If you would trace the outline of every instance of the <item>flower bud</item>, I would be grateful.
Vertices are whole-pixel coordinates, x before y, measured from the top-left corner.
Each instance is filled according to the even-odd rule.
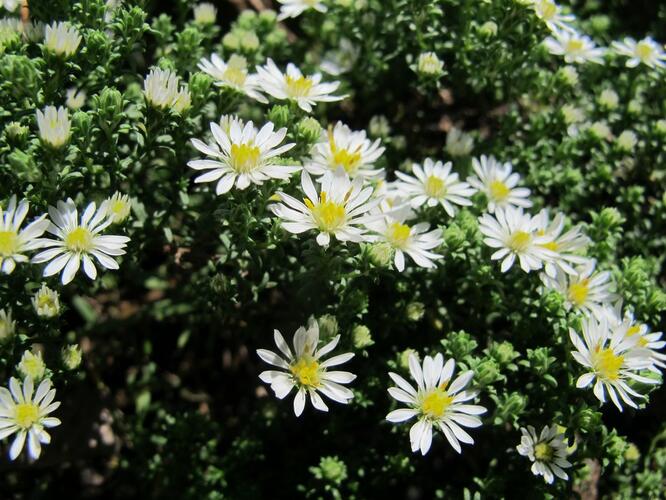
[[[61,356],[62,361],[64,366],[69,370],[74,370],[80,366],[82,359],[82,353],[80,348],[77,344],[72,344],[67,346],[62,349]]]
[[[37,315],[44,318],[52,318],[58,315],[60,312],[59,293],[56,291],[49,288],[46,284],[42,284],[41,288],[36,292],[32,298],[33,307]]]
[[[34,354],[26,349],[23,354],[21,359],[16,368],[23,378],[30,377],[36,382],[40,380],[44,375],[46,368],[44,361],[43,361],[41,352]]]
[[[337,320],[334,315],[326,314],[317,319],[318,327],[319,325],[320,338],[325,339],[330,339],[336,336],[338,333],[339,328]]]
[[[370,346],[374,344],[374,340],[372,338],[370,330],[366,326],[362,325],[356,325],[352,331],[353,345],[358,349],[362,349]]]

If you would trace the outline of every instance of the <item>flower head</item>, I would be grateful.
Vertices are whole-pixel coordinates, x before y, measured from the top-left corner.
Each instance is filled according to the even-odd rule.
[[[312,9],[322,13],[327,12],[327,6],[320,0],[277,0],[282,5],[278,17],[279,21],[289,18],[294,18],[299,16],[306,10]]]
[[[323,246],[328,246],[332,235],[340,241],[360,242],[366,239],[365,232],[361,226],[377,217],[367,214],[380,200],[369,201],[374,189],[370,186],[363,188],[363,179],[359,176],[352,182],[344,170],[340,169],[335,172],[328,172],[321,178],[321,187],[318,193],[308,173],[302,170],[301,183],[305,196],[304,203],[283,192],[276,193],[282,203],[275,204],[270,207],[274,214],[282,219],[282,227],[289,232],[299,234],[311,230],[318,230],[317,242]]]
[[[107,210],[107,214],[113,223],[121,223],[129,217],[132,207],[132,203],[128,195],[117,192],[116,191],[113,195],[105,200],[104,205]]]
[[[527,208],[531,207],[532,203],[528,198],[531,190],[521,187],[516,187],[520,181],[519,173],[512,172],[512,166],[511,162],[499,163],[493,156],[487,157],[483,155],[472,160],[473,169],[476,175],[468,178],[467,182],[473,187],[484,193],[488,201],[487,210],[491,213],[499,207],[513,206]]]
[[[526,272],[540,269],[544,262],[551,261],[555,254],[547,247],[552,241],[552,236],[547,234],[540,235],[536,230],[537,226],[535,219],[521,209],[510,206],[504,209],[500,208],[496,209],[494,216],[487,213],[482,215],[479,219],[481,233],[485,236],[484,243],[492,248],[498,249],[491,256],[492,260],[503,259],[500,271],[505,272],[511,268],[516,258],[518,258],[522,269]]]
[[[47,50],[57,55],[67,58],[72,56],[77,50],[82,38],[77,29],[64,22],[56,22],[46,26],[45,31],[44,45]]]
[[[216,23],[217,10],[215,6],[211,3],[207,2],[203,2],[194,6],[193,12],[195,24],[204,25],[210,25]]]
[[[268,103],[267,99],[260,93],[260,86],[259,77],[254,74],[249,74],[246,59],[238,55],[232,55],[227,62],[223,61],[216,53],[212,53],[210,60],[202,58],[198,64],[199,69],[210,75],[215,81],[215,86],[231,88],[251,98],[263,103]]]
[[[409,199],[413,209],[426,205],[430,207],[441,205],[449,216],[453,217],[456,212],[456,206],[471,206],[472,202],[468,199],[476,191],[466,182],[461,182],[457,173],[452,173],[452,162],[443,163],[426,157],[423,166],[413,163],[412,168],[413,176],[396,171],[397,180],[394,185],[394,189],[399,195]]]
[[[426,356],[421,366],[416,355],[412,352],[409,356],[409,367],[411,376],[417,384],[416,388],[398,374],[390,372],[389,375],[397,387],[388,388],[389,394],[397,401],[407,404],[409,408],[403,408],[392,411],[385,417],[389,422],[398,423],[417,417],[417,422],[411,427],[410,434],[411,448],[413,452],[420,451],[423,456],[429,451],[432,441],[433,425],[442,432],[450,444],[457,452],[461,453],[460,443],[473,444],[474,440],[462,427],[474,428],[481,426],[481,420],[477,417],[487,411],[485,407],[465,403],[477,397],[477,391],[465,390],[474,375],[472,371],[464,372],[452,380],[455,366],[454,360],[450,359],[445,363],[442,353],[434,357]]]
[[[311,156],[305,163],[304,167],[311,175],[320,176],[329,171],[334,172],[340,168],[344,169],[350,177],[362,176],[367,178],[380,176],[384,169],[374,169],[373,165],[380,157],[386,148],[381,146],[381,142],[379,138],[373,142],[368,139],[365,131],[353,131],[347,126],[338,121],[334,127],[329,126],[328,130],[322,133],[321,140],[312,147]]]
[[[288,64],[286,73],[282,73],[270,57],[265,66],[258,67],[257,69],[263,91],[277,99],[295,101],[301,109],[307,112],[311,112],[314,105],[318,102],[330,102],[342,100],[347,96],[332,95],[339,86],[339,82],[321,83],[322,74],[316,73],[311,76],[306,76],[292,63]]]
[[[637,408],[636,404],[630,397],[645,398],[629,386],[627,381],[632,380],[645,384],[656,384],[657,380],[640,375],[639,372],[644,369],[649,369],[652,363],[650,350],[638,346],[640,336],[627,336],[625,329],[610,325],[606,318],[597,319],[593,317],[582,318],[582,339],[572,327],[569,331],[570,338],[575,350],[571,353],[575,360],[585,368],[586,372],[577,379],[576,387],[585,388],[594,382],[593,391],[599,401],[605,403],[607,393],[619,411],[623,410],[620,399],[630,407]]]
[[[342,385],[352,382],[356,377],[353,373],[342,371],[330,371],[329,368],[345,363],[353,357],[353,353],[340,354],[326,359],[322,358],[334,350],[341,338],[338,334],[329,342],[320,348],[319,328],[316,320],[311,320],[306,328],[301,326],[295,333],[293,339],[293,352],[278,330],[274,330],[274,340],[281,354],[258,348],[257,353],[262,360],[281,369],[264,371],[259,376],[262,381],[269,383],[277,398],[284,399],[295,387],[297,391],[294,401],[294,414],[300,416],[304,408],[307,395],[315,408],[321,411],[329,411],[319,392],[334,401],[347,405],[353,397],[352,391]]]
[[[84,104],[86,99],[86,94],[85,90],[72,87],[67,90],[66,95],[66,105],[69,109],[73,110],[77,110],[81,108]]]
[[[51,437],[44,429],[60,425],[60,420],[54,417],[47,416],[60,406],[60,402],[53,402],[56,391],[51,388],[51,382],[48,378],[42,381],[35,392],[32,377],[25,377],[22,386],[18,379],[11,377],[8,389],[4,387],[0,388],[0,440],[16,433],[16,435],[9,451],[10,460],[15,460],[21,452],[27,439],[28,454],[32,460],[38,459],[41,453],[41,444],[50,444]]]
[[[571,467],[571,463],[566,459],[567,455],[567,446],[564,434],[558,430],[557,425],[544,426],[540,434],[537,434],[535,429],[531,426],[520,429],[522,435],[520,444],[516,447],[520,455],[528,457],[533,463],[531,469],[533,474],[537,476],[541,475],[546,483],[552,484],[555,476],[567,481],[568,476],[563,469]]]
[[[38,316],[46,318],[51,318],[56,316],[60,313],[59,293],[56,291],[51,289],[44,284],[41,287],[32,298],[33,307]]]
[[[170,70],[165,70],[157,68],[153,68],[145,79],[143,93],[147,102],[154,108],[164,110],[169,108],[177,112],[181,112],[189,108],[191,104],[191,96],[186,85],[179,86],[179,78],[177,74]]]
[[[467,133],[460,129],[454,126],[447,132],[446,143],[445,149],[450,156],[457,157],[466,156],[473,150],[474,140],[471,134]]]
[[[590,259],[581,255],[590,243],[590,239],[584,234],[581,226],[576,226],[563,233],[565,221],[564,213],[557,213],[551,221],[548,209],[543,209],[534,217],[535,227],[538,235],[548,235],[551,240],[543,245],[552,252],[551,260],[545,262],[545,273],[554,279],[558,269],[568,274],[575,275],[578,271],[572,266],[590,264]]]
[[[267,122],[261,129],[257,129],[251,121],[244,123],[241,119],[233,118],[229,123],[228,131],[213,122],[209,124],[215,142],[207,144],[198,139],[192,139],[193,146],[200,152],[206,155],[209,159],[188,161],[188,166],[196,170],[208,170],[194,179],[196,183],[217,182],[216,193],[220,195],[228,192],[236,184],[237,189],[245,189],[251,184],[261,185],[267,180],[272,178],[286,180],[301,167],[293,165],[281,165],[276,162],[277,156],[295,147],[294,143],[281,144],[286,137],[287,129],[282,128],[275,132],[273,122]]]
[[[578,33],[574,31],[559,30],[552,33],[554,35],[545,39],[544,44],[551,54],[561,56],[563,56],[566,63],[574,63],[583,64],[589,62],[603,64],[603,58],[606,52],[604,48],[597,47],[590,37]]]
[[[613,41],[612,46],[616,53],[627,57],[626,66],[632,68],[636,67],[642,63],[653,69],[666,67],[666,54],[660,45],[649,36],[637,42],[632,37],[627,37],[620,41]]]
[[[443,61],[440,60],[434,52],[424,52],[418,56],[416,68],[418,73],[422,75],[431,76],[437,76],[442,74],[444,65]]]
[[[0,270],[6,274],[10,274],[15,268],[17,262],[25,262],[29,259],[24,253],[39,246],[38,238],[43,234],[49,224],[45,214],[41,216],[21,230],[21,226],[29,210],[29,202],[23,199],[17,206],[17,197],[13,194],[4,210],[0,204]]]
[[[66,108],[61,106],[57,108],[53,106],[46,106],[43,111],[39,110],[36,111],[36,117],[39,130],[39,135],[41,140],[52,147],[57,149],[65,145],[69,140],[71,133],[71,124],[68,112]]]
[[[12,318],[12,313],[11,309],[6,310],[4,309],[0,309],[0,344],[10,339],[14,335],[15,331],[16,322]]]
[[[567,31],[575,31],[568,23],[569,23],[575,20],[575,16],[568,14],[563,14],[561,7],[556,4],[553,0],[534,0],[532,7],[537,17],[542,20],[550,31],[556,32],[561,29]]]
[[[79,218],[78,211],[73,200],[69,198],[66,202],[59,201],[57,207],[49,207],[49,213],[51,221],[47,231],[55,236],[55,239],[44,238],[40,240],[41,248],[48,248],[33,257],[33,262],[38,263],[49,262],[44,269],[44,276],[50,276],[62,272],[61,280],[64,285],[72,281],[82,263],[85,274],[91,279],[95,279],[97,275],[97,270],[93,262],[92,256],[106,269],[119,269],[118,263],[111,257],[125,254],[125,247],[130,238],[124,236],[106,235],[100,233],[113,222],[108,216],[107,205],[103,204],[97,210],[95,202],[89,204]]]
[[[24,377],[29,377],[36,381],[40,380],[44,375],[46,370],[46,366],[42,358],[42,353],[38,352],[34,355],[30,350],[25,350],[17,367],[18,372]]]

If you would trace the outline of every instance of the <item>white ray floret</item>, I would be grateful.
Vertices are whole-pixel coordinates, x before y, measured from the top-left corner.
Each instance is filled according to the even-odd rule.
[[[202,58],[198,64],[199,69],[210,75],[214,80],[215,85],[221,87],[228,87],[262,103],[268,103],[266,97],[261,94],[259,78],[256,74],[249,74],[246,58],[233,54],[227,62],[221,59],[218,54],[213,53],[210,59]]]
[[[646,384],[657,384],[658,380],[640,375],[640,370],[649,369],[652,363],[650,350],[638,346],[639,336],[627,336],[622,328],[611,328],[606,318],[597,319],[593,317],[586,317],[581,320],[582,338],[573,328],[569,329],[570,338],[575,350],[571,352],[575,360],[585,368],[586,372],[577,379],[576,386],[580,388],[587,388],[593,383],[593,393],[600,402],[606,403],[606,392],[619,411],[623,410],[620,400],[630,407],[637,408],[637,404],[631,398],[645,398],[626,383],[631,380]]]
[[[257,353],[263,361],[280,369],[264,371],[259,376],[263,382],[270,384],[277,398],[284,399],[295,387],[297,391],[293,402],[294,412],[297,417],[301,415],[308,395],[313,407],[321,411],[328,411],[328,407],[321,397],[320,393],[332,400],[347,405],[353,397],[352,391],[342,385],[353,381],[357,376],[347,371],[331,371],[330,368],[346,363],[353,357],[354,353],[340,354],[324,359],[330,353],[335,349],[340,339],[339,334],[326,344],[320,347],[319,328],[316,320],[311,320],[306,328],[301,326],[295,333],[293,339],[293,352],[278,330],[274,330],[274,339],[280,353],[258,348]]]
[[[55,239],[45,238],[40,239],[40,248],[47,248],[34,256],[32,261],[36,263],[48,262],[44,269],[43,276],[49,276],[54,275],[62,271],[61,280],[64,285],[71,282],[82,264],[84,272],[89,278],[94,280],[97,276],[97,270],[93,261],[93,256],[103,268],[116,270],[120,267],[113,257],[125,254],[125,248],[129,238],[124,236],[108,235],[101,234],[113,221],[108,216],[106,204],[102,204],[98,210],[94,202],[89,203],[79,218],[78,210],[74,202],[71,198],[66,201],[59,201],[56,207],[49,207],[49,213],[51,221],[47,231],[56,237]]]
[[[215,141],[207,144],[198,139],[192,139],[193,146],[210,159],[188,161],[188,166],[196,170],[205,170],[206,172],[196,177],[194,182],[217,182],[216,193],[220,195],[228,192],[235,184],[238,189],[245,189],[251,184],[261,185],[268,179],[287,179],[302,167],[294,165],[281,165],[276,162],[278,156],[295,147],[294,143],[281,144],[286,137],[287,129],[282,128],[275,132],[273,122],[267,122],[261,129],[257,129],[251,121],[246,123],[237,118],[232,118],[227,129],[211,121],[210,128]]]
[[[65,107],[61,106],[57,108],[53,106],[47,106],[42,110],[36,110],[36,119],[39,131],[39,135],[41,140],[52,147],[57,149],[65,145],[69,140],[71,133],[71,124],[68,111]]]
[[[422,168],[420,164],[413,163],[412,168],[413,176],[397,171],[396,175],[398,179],[394,184],[395,190],[402,196],[409,199],[412,207],[417,208],[424,206],[433,207],[440,204],[449,216],[453,217],[457,211],[456,206],[471,206],[472,202],[469,198],[477,191],[466,182],[461,182],[457,173],[451,172],[452,162],[443,163],[426,157]]]
[[[578,33],[574,31],[559,30],[552,33],[553,36],[546,38],[543,43],[551,54],[563,57],[566,63],[572,63],[583,64],[589,62],[601,64],[606,53],[606,49],[596,46],[590,37]]]
[[[544,22],[549,31],[557,32],[558,30],[573,31],[575,30],[568,24],[575,20],[575,16],[568,14],[563,14],[561,7],[552,0],[534,0],[532,7],[537,17]]]
[[[292,63],[288,63],[286,72],[282,73],[270,57],[265,65],[257,68],[260,84],[263,91],[277,99],[295,101],[301,109],[307,112],[311,112],[314,105],[318,102],[331,102],[343,100],[346,96],[332,95],[339,87],[340,82],[321,82],[322,75],[318,73],[308,76],[303,75],[299,69]]]
[[[659,43],[649,37],[637,41],[630,37],[626,37],[621,41],[614,41],[611,46],[616,53],[627,57],[626,66],[632,68],[636,67],[641,64],[643,64],[653,69],[666,67],[666,53]]]
[[[32,378],[26,377],[22,385],[18,379],[11,377],[8,389],[4,387],[0,388],[0,439],[16,434],[9,451],[9,459],[14,460],[18,457],[27,441],[27,449],[29,457],[33,460],[38,459],[41,453],[41,445],[50,443],[51,437],[45,429],[60,425],[60,420],[49,415],[60,406],[60,402],[53,402],[56,391],[51,388],[51,382],[48,378],[42,381],[35,392]]]
[[[533,203],[529,200],[530,190],[523,187],[517,187],[521,179],[519,174],[512,171],[513,167],[510,162],[500,163],[492,156],[483,155],[478,158],[473,158],[473,169],[476,175],[470,177],[466,180],[470,185],[485,194],[488,201],[487,210],[492,213],[499,207],[513,206],[527,208],[531,207]]]
[[[339,241],[361,242],[367,239],[363,225],[379,217],[368,212],[379,203],[378,199],[371,200],[373,186],[363,187],[363,178],[358,177],[352,182],[344,170],[340,169],[335,172],[328,172],[322,177],[319,194],[309,174],[304,169],[301,178],[302,189],[305,196],[304,203],[283,192],[276,193],[282,203],[271,205],[272,212],[282,220],[282,227],[290,233],[299,234],[311,230],[318,231],[317,243],[322,246],[328,246],[332,235]]]
[[[320,0],[277,0],[281,5],[280,11],[278,17],[279,21],[289,18],[294,18],[299,16],[304,12],[311,9],[323,13],[327,12],[327,8],[324,2]]]
[[[553,425],[544,427],[539,435],[533,426],[529,426],[520,429],[522,435],[520,444],[516,447],[520,455],[528,457],[533,463],[531,469],[532,473],[537,476],[543,476],[544,481],[549,484],[552,484],[556,476],[564,480],[568,480],[568,475],[563,469],[573,466],[567,459],[567,445],[564,434],[558,430],[557,425]]]
[[[458,453],[462,452],[460,443],[473,444],[474,440],[462,427],[475,428],[483,425],[478,416],[488,411],[484,407],[466,403],[477,396],[477,391],[465,390],[473,376],[472,370],[464,372],[452,380],[455,366],[454,360],[450,359],[445,363],[442,354],[438,354],[434,357],[426,356],[421,366],[414,352],[409,357],[409,365],[411,377],[416,383],[416,388],[397,373],[388,373],[396,386],[388,389],[389,394],[397,401],[408,405],[408,407],[391,411],[386,418],[390,422],[399,423],[416,417],[417,421],[411,428],[410,433],[411,450],[425,455],[429,451],[432,441],[433,427],[440,430],[450,444]]]
[[[545,234],[541,235],[536,232],[537,223],[534,218],[519,208],[509,206],[505,208],[496,208],[494,215],[486,213],[479,218],[480,230],[485,237],[483,242],[490,247],[497,249],[491,256],[492,261],[502,259],[501,271],[506,272],[511,268],[516,258],[519,259],[520,267],[526,272],[539,269],[547,262],[551,261],[554,256],[553,252],[546,247],[552,240],[552,236]]]
[[[38,238],[42,235],[49,225],[45,213],[22,229],[21,228],[29,209],[29,201],[23,200],[17,205],[17,197],[13,194],[5,208],[0,204],[0,271],[6,274],[12,273],[17,263],[27,262],[28,258],[24,253],[39,247]]]
[[[534,218],[537,234],[550,236],[551,241],[543,245],[553,253],[551,261],[545,261],[545,273],[553,279],[556,275],[557,271],[560,270],[568,274],[578,274],[574,266],[589,265],[592,259],[580,254],[585,251],[591,241],[583,232],[582,227],[578,225],[563,233],[565,222],[565,215],[559,211],[551,221],[548,209],[542,209]]]
[[[44,45],[47,50],[59,56],[70,57],[76,52],[82,39],[77,29],[65,22],[55,22],[45,27],[44,41]]]
[[[338,121],[334,127],[329,126],[328,130],[322,133],[320,141],[312,147],[309,159],[305,161],[304,167],[311,175],[320,176],[329,171],[335,172],[338,168],[343,168],[351,178],[358,176],[373,178],[383,175],[384,170],[373,168],[374,163],[379,159],[385,150],[381,145],[381,140],[377,139],[373,142],[367,138],[365,131],[352,131],[348,126]]]

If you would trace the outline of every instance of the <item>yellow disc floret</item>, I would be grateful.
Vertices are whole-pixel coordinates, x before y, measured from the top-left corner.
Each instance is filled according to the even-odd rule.
[[[523,231],[516,231],[510,235],[507,242],[507,246],[515,252],[519,253],[525,251],[529,246],[532,240],[532,237],[530,233]]]
[[[9,256],[15,253],[17,249],[18,245],[18,234],[14,231],[0,231],[0,255]]]
[[[567,295],[569,300],[579,307],[585,304],[587,300],[589,293],[589,279],[584,279],[579,282],[570,284],[569,286]]]
[[[396,222],[394,222],[389,225],[387,230],[386,237],[389,243],[395,247],[400,248],[404,247],[409,239],[411,232],[410,226]]]
[[[423,414],[428,417],[438,418],[442,417],[453,400],[446,390],[446,384],[443,384],[435,389],[425,394],[421,401],[420,407]]]
[[[508,197],[510,193],[510,189],[503,181],[497,180],[492,180],[489,185],[489,193],[491,198],[496,201],[503,201]]]
[[[93,235],[87,228],[81,227],[76,227],[65,236],[65,244],[69,250],[76,252],[89,252],[93,247]]]
[[[295,379],[302,385],[308,387],[318,387],[320,384],[320,376],[319,363],[314,359],[310,357],[304,356],[290,366],[290,370]]]
[[[237,173],[247,173],[252,171],[258,166],[261,153],[260,148],[251,143],[246,144],[232,144],[230,154],[230,165]]]
[[[602,348],[598,345],[592,354],[592,361],[593,367],[596,373],[600,378],[613,381],[619,379],[619,373],[624,361],[624,357],[615,354],[611,348]]]
[[[434,198],[441,198],[446,192],[446,186],[444,180],[434,175],[430,175],[426,180],[424,186],[425,192],[429,197]]]
[[[285,76],[286,88],[287,92],[290,97],[307,97],[310,93],[313,86],[313,81],[309,78],[301,76],[297,77],[287,75]]]
[[[33,424],[37,422],[39,418],[39,408],[36,404],[30,403],[21,403],[16,405],[14,418],[17,425],[22,428],[26,429],[30,428]]]
[[[306,198],[305,203],[310,210],[314,219],[318,226],[323,231],[330,232],[334,231],[346,223],[346,211],[344,205],[328,199],[327,193],[322,191],[320,195],[320,202],[316,205],[310,200]]]
[[[553,448],[546,443],[538,443],[534,448],[534,454],[537,461],[543,461],[547,462],[551,460],[553,456]]]

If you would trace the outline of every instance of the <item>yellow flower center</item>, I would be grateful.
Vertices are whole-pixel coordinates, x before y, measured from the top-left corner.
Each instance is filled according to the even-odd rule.
[[[65,244],[69,250],[76,252],[89,252],[93,247],[93,235],[89,230],[83,227],[77,227],[66,235],[65,240]]]
[[[238,87],[242,87],[246,80],[246,74],[244,70],[239,68],[228,66],[226,70],[224,71],[223,76],[224,81],[230,84]]]
[[[309,78],[301,76],[295,78],[286,74],[285,80],[288,94],[292,97],[305,97],[309,95],[314,82]]]
[[[339,150],[334,150],[331,164],[332,163],[334,167],[343,167],[346,172],[350,174],[354,173],[359,165],[361,160],[361,154],[358,152],[351,152],[345,149],[341,149]]]
[[[592,354],[592,364],[596,373],[600,378],[608,380],[617,380],[619,377],[619,371],[622,366],[624,361],[624,357],[616,355],[611,348],[607,348],[601,349],[598,345]]]
[[[326,192],[322,191],[320,194],[320,202],[316,205],[309,199],[305,199],[305,204],[310,210],[317,224],[321,230],[329,232],[334,231],[346,223],[346,214],[345,205],[329,200]]]
[[[516,231],[515,233],[511,234],[506,245],[515,252],[519,253],[525,251],[528,247],[531,242],[532,237],[530,233],[523,231]]]
[[[319,363],[315,360],[309,357],[303,357],[290,366],[290,371],[300,384],[309,387],[318,387],[320,384],[319,367]]]
[[[442,417],[447,409],[453,401],[453,397],[449,396],[446,390],[446,383],[441,385],[437,388],[431,391],[424,396],[421,402],[421,410],[423,414],[429,417],[439,418]]]
[[[16,231],[0,231],[0,255],[7,256],[13,255],[16,252],[18,244],[18,237]]]
[[[506,199],[510,194],[510,190],[505,183],[499,180],[493,180],[489,186],[489,190],[490,196],[493,200],[498,201],[502,201]]]
[[[431,174],[426,180],[424,188],[425,188],[425,192],[429,197],[436,198],[441,198],[446,192],[446,185],[444,181],[440,178]]]
[[[39,417],[39,408],[36,404],[30,403],[21,403],[15,406],[15,424],[24,429],[30,428],[34,423],[38,421]]]
[[[51,308],[55,308],[55,302],[52,296],[47,294],[42,294],[38,296],[38,298],[37,303],[39,308],[48,307],[49,309]]]
[[[247,173],[253,170],[257,167],[261,153],[259,148],[251,143],[249,144],[231,144],[230,160],[231,166],[237,173]]]
[[[546,443],[538,443],[534,448],[534,453],[536,460],[541,461],[546,461],[544,462],[550,461],[553,455],[553,448]]]
[[[626,337],[630,337],[640,333],[641,327],[641,325],[633,325],[627,329]],[[637,345],[641,347],[645,347],[648,343],[646,339],[642,337],[638,340]]]
[[[398,248],[402,248],[407,242],[410,236],[411,232],[411,228],[407,225],[396,222],[389,225],[386,237],[390,244]]]
[[[584,305],[586,301],[589,294],[589,279],[585,278],[579,282],[570,284],[568,288],[568,299],[576,305],[580,307],[580,306]]]
[[[37,356],[33,356],[35,357],[23,359],[20,365],[21,370],[24,374],[28,375],[34,379],[39,379],[44,373],[44,362]]]
[[[545,248],[554,252],[557,252],[559,248],[559,246],[557,242],[556,241],[552,241],[552,242],[545,243],[540,245],[541,247]]]
[[[643,61],[645,61],[651,58],[653,54],[653,49],[650,45],[645,42],[641,41],[636,46],[635,52],[638,57]]]
[[[565,51],[568,53],[575,53],[581,51],[583,48],[583,44],[582,40],[578,39],[571,39],[566,42]]]

